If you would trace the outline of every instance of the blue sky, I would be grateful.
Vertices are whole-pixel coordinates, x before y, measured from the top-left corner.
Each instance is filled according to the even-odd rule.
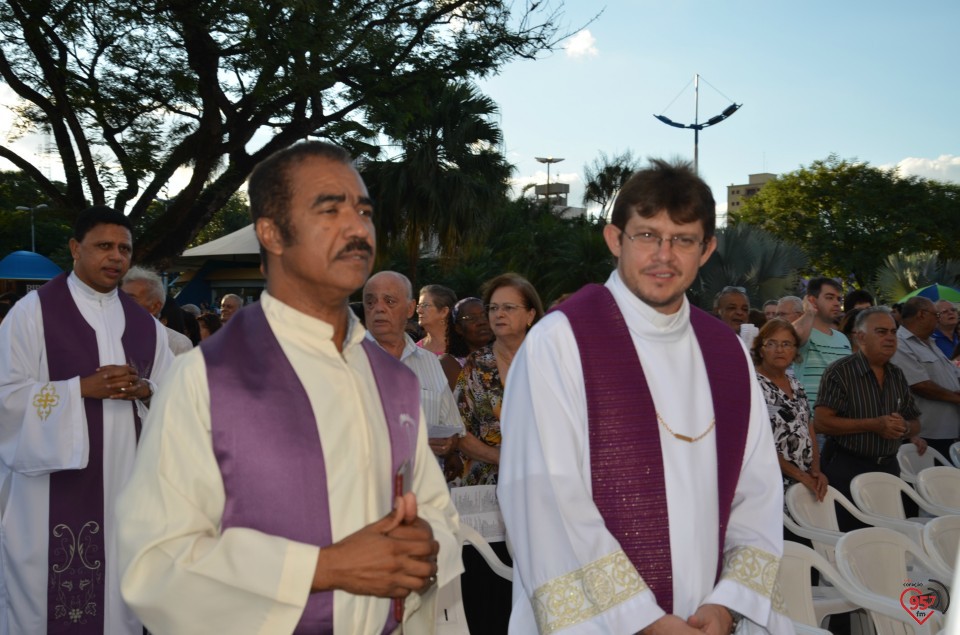
[[[749,173],[791,171],[832,154],[884,167],[900,166],[901,172],[960,183],[960,36],[960,2],[943,0],[910,3],[885,1],[792,2],[744,0],[611,0],[605,4],[586,0],[566,0],[563,19],[570,29],[578,28],[605,6],[604,13],[556,51],[538,60],[510,62],[499,75],[479,83],[481,88],[499,103],[508,159],[517,167],[517,183],[545,182],[546,171],[534,156],[564,157],[566,161],[551,167],[551,180],[571,183],[570,204],[580,204],[584,167],[603,151],[610,155],[630,149],[637,157],[693,157],[693,131],[668,127],[651,116],[659,113],[685,124],[694,120],[693,76],[701,74],[699,121],[720,113],[733,101],[744,104],[731,118],[700,133],[700,173],[713,189],[720,210],[726,209],[726,185],[746,182]]]

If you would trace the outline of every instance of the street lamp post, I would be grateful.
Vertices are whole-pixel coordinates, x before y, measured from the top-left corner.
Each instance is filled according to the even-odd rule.
[[[535,157],[535,160],[543,164],[547,164],[547,182],[546,193],[548,201],[550,200],[550,168],[551,164],[562,162],[565,158],[543,157]]]
[[[41,204],[33,207],[17,206],[16,209],[20,211],[30,211],[31,227],[31,251],[36,253],[35,244],[35,211],[48,209],[48,205],[44,204]]]
[[[729,106],[719,115],[712,117],[702,124],[698,120],[699,98],[699,73],[695,77],[695,119],[693,124],[684,124],[675,122],[663,115],[654,115],[655,118],[668,125],[673,127],[689,129],[693,129],[695,133],[694,156],[694,170],[698,173],[698,154],[699,132],[705,128],[719,123],[729,117],[742,107],[742,104],[733,103]]]

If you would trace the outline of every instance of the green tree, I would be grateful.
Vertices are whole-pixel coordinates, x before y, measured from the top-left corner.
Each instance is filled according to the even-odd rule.
[[[807,256],[800,247],[777,238],[769,232],[745,224],[720,228],[717,232],[717,249],[700,270],[697,280],[690,292],[691,301],[705,310],[711,310],[715,296],[726,286],[739,286],[745,288],[752,306],[758,307],[766,300],[779,298],[796,292],[799,281],[799,272],[808,264]]]
[[[899,252],[942,251],[947,254],[957,254],[959,234],[955,221],[960,213],[960,186],[934,182],[917,177],[900,177],[895,170],[885,170],[852,160],[843,160],[833,155],[768,182],[757,195],[747,200],[739,211],[731,214],[730,223],[747,223],[763,228],[781,239],[799,244],[809,256],[812,266],[822,274],[839,277],[853,276],[859,286],[866,284],[887,255]]]
[[[633,157],[632,152],[628,150],[624,153],[615,155],[611,158],[604,152],[590,164],[584,166],[585,184],[583,199],[583,204],[594,203],[600,207],[600,217],[607,218],[611,210],[617,194],[623,185],[635,171],[639,169],[639,161]]]
[[[31,249],[31,213],[17,208],[47,205],[45,209],[35,211],[33,218],[36,248],[36,252],[49,258],[62,267],[69,268],[72,261],[67,244],[72,233],[72,214],[51,204],[44,194],[30,178],[20,171],[0,171],[0,258],[14,251]],[[55,181],[54,187],[63,188],[63,184]]]
[[[377,209],[375,217],[379,239],[384,243],[403,244],[413,273],[421,250],[434,249],[443,262],[451,264],[463,243],[463,237],[470,234],[480,219],[502,206],[507,200],[507,180],[512,170],[500,153],[501,131],[493,119],[497,111],[496,104],[468,83],[438,81],[423,91],[404,96],[394,110],[375,106],[369,120],[381,128],[401,152],[394,158],[367,162],[361,169]]]
[[[441,78],[483,77],[515,57],[532,58],[558,43],[558,12],[536,1],[514,11],[513,4],[499,0],[426,2],[349,0],[226,0],[212,3],[183,0],[131,3],[124,0],[50,1],[10,0],[0,5],[0,77],[21,100],[18,112],[24,132],[49,127],[66,174],[66,188],[58,189],[39,169],[9,147],[0,145],[0,155],[25,172],[58,208],[78,210],[93,202],[127,210],[137,224],[180,168],[190,168],[190,180],[145,231],[137,253],[140,259],[158,263],[179,253],[243,183],[254,165],[268,154],[311,135],[342,141],[357,133],[368,138],[372,131],[363,121],[363,109],[374,103],[386,105]]]

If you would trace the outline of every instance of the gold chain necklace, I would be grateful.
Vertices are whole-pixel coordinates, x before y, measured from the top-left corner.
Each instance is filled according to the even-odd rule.
[[[714,428],[716,421],[715,417],[705,431],[696,437],[692,437],[674,432],[665,421],[664,421],[659,412],[656,412],[656,416],[658,421],[666,430],[668,432],[677,439],[689,443],[694,443],[705,437]]]

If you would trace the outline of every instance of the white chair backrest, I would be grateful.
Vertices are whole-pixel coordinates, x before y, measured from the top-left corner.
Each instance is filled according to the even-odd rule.
[[[916,482],[917,475],[924,469],[938,465],[952,465],[943,455],[929,446],[922,456],[918,454],[917,447],[911,443],[906,443],[900,446],[897,456],[901,472],[901,478],[905,481],[912,484]]]
[[[960,442],[955,442],[950,446],[949,451],[949,457],[954,466],[960,468]]]
[[[826,582],[852,605],[866,609],[879,635],[905,635],[915,633],[932,633],[932,630],[916,630],[915,624],[899,603],[899,597],[895,600],[872,593],[850,580],[817,553],[805,546],[786,540],[777,580],[787,606],[787,614],[794,622],[809,627],[817,622],[813,589],[810,583],[810,569],[819,570],[821,580]]]
[[[786,504],[791,515],[798,524],[834,531],[839,531],[836,514],[835,505],[839,504],[858,520],[867,525],[885,527],[903,533],[918,543],[922,541],[922,525],[909,521],[866,513],[858,508],[842,494],[830,485],[822,503],[818,501],[811,491],[798,483],[789,488],[785,496]]]
[[[913,633],[937,633],[942,626],[942,614],[938,613],[932,616],[921,625],[903,611],[900,601],[905,588],[904,582],[908,580],[923,584],[935,579],[942,582],[951,580],[950,574],[928,556],[919,545],[899,532],[878,527],[850,531],[840,539],[836,547],[837,567],[842,575],[853,585],[865,593],[882,596],[895,604],[909,621],[914,621]],[[903,633],[902,626],[895,626],[875,616],[878,632]]]
[[[949,511],[932,504],[900,478],[884,472],[871,472],[858,475],[851,482],[851,493],[854,503],[866,514],[899,520],[907,520],[901,495],[905,495],[917,504],[921,510],[932,516],[949,515]],[[926,522],[928,518],[911,518],[910,521]]]
[[[939,561],[946,569],[953,571],[957,561],[960,544],[960,516],[943,516],[933,519],[924,526],[923,535],[924,542],[923,547],[931,559]]]
[[[929,467],[917,475],[917,490],[925,498],[938,505],[955,511],[955,513],[960,514],[960,469],[950,466]]]
[[[910,488],[902,479],[884,472],[870,472],[856,476],[851,482],[851,496],[855,504],[863,511],[872,514],[905,520],[906,516],[902,502],[900,492]]]

